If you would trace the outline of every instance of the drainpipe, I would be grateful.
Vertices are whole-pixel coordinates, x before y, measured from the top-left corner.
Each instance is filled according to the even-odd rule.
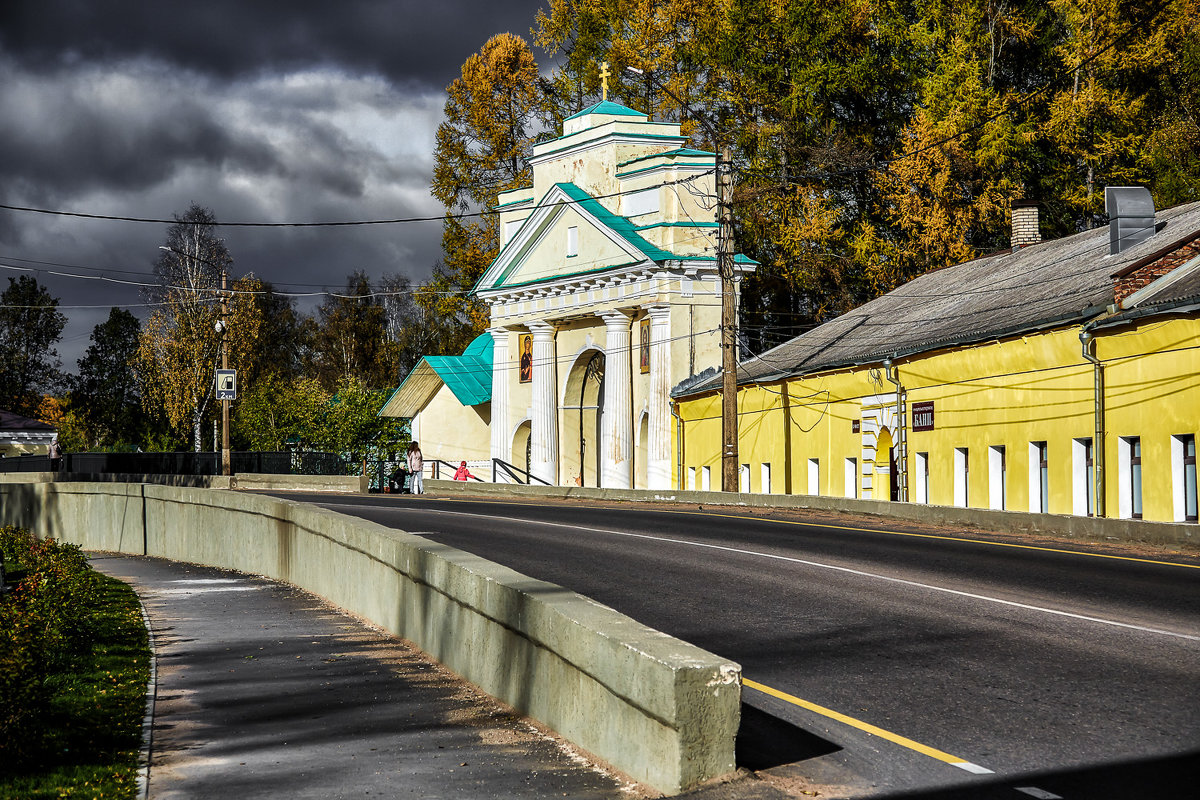
[[[900,502],[908,502],[909,498],[907,475],[907,428],[905,410],[905,391],[899,379],[894,364],[890,358],[883,362],[886,378],[895,386],[896,402],[895,412],[896,416],[896,433],[894,445],[898,450],[898,458],[896,459],[897,473],[894,477],[897,482],[897,497]]]
[[[1085,359],[1093,364],[1094,382],[1094,407],[1095,435],[1093,441],[1093,461],[1094,469],[1093,488],[1095,517],[1100,518],[1106,517],[1105,506],[1105,432],[1104,381],[1102,363],[1093,353],[1094,336],[1085,329],[1080,332],[1079,336],[1082,346],[1082,354]]]
[[[683,461],[684,455],[684,445],[682,420],[678,412],[678,401],[671,401],[670,406],[671,415],[676,419],[676,444],[677,466],[677,485],[676,490],[680,491],[685,490]]]

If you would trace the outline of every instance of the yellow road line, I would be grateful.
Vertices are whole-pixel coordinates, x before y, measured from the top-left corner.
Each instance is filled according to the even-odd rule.
[[[989,774],[993,771],[961,758],[936,749],[825,707],[810,702],[743,677],[743,685],[789,703],[879,737],[906,748],[975,774]]]

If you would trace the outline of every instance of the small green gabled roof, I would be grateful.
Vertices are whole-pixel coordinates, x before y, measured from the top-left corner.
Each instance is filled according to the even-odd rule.
[[[560,183],[555,186],[566,194],[577,207],[585,211],[633,246],[650,260],[658,262],[679,257],[652,244],[638,234],[635,226],[626,218],[615,214],[581,188],[572,183]]]
[[[486,333],[473,340],[460,356],[425,356],[417,364],[380,410],[379,416],[398,417],[411,417],[416,415],[434,396],[442,384],[447,386],[463,406],[474,406],[491,400],[493,357],[493,337]]]
[[[636,111],[625,106],[611,101],[602,101],[567,118],[567,120],[572,120],[594,114],[598,114],[614,116],[627,116],[648,117],[644,113]]]

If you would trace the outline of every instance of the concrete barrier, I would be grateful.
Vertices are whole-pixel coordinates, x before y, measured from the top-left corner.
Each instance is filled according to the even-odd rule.
[[[941,506],[902,502],[807,495],[761,494],[674,490],[633,490],[434,480],[427,480],[427,491],[448,495],[499,496],[524,496],[644,502],[665,502],[704,505],[791,509],[808,509],[873,515],[896,520],[930,524],[963,526],[1004,533],[1043,533],[1079,539],[1141,542],[1174,546],[1200,545],[1200,527],[1194,523],[1174,523],[1128,519],[1118,519]]]
[[[0,483],[53,482],[98,482],[141,483],[202,488],[244,489],[250,490],[367,493],[369,481],[366,476],[339,476],[243,473],[230,476],[142,474],[137,475],[102,473],[0,473]]]
[[[734,770],[734,743],[740,715],[740,666],[646,627],[588,598],[417,536],[314,507],[264,496],[201,488],[125,483],[0,483],[0,523],[23,525],[41,535],[77,543],[88,549],[140,554],[234,569],[290,582],[413,642],[466,679],[636,779],[669,794],[683,791]]]

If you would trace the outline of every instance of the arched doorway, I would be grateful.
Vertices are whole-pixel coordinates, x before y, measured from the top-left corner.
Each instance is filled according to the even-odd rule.
[[[888,499],[892,501],[897,501],[897,482],[895,478],[895,469],[893,439],[890,431],[886,428],[882,428],[876,437],[874,489],[873,495],[875,499]]]
[[[530,469],[531,459],[531,424],[530,420],[524,420],[516,429],[513,436],[510,462],[527,473]]]
[[[573,485],[598,487],[601,471],[600,460],[601,422],[603,410],[605,356],[599,349],[588,349],[579,354],[565,381],[560,424],[561,438],[560,457],[565,479]]]
[[[640,416],[635,443],[634,442],[635,454],[634,465],[635,469],[634,480],[634,488],[648,488],[648,458],[647,454],[649,447],[649,416],[648,412],[643,412]]]

